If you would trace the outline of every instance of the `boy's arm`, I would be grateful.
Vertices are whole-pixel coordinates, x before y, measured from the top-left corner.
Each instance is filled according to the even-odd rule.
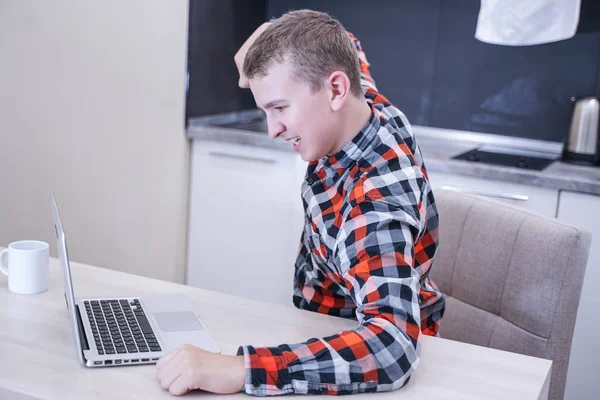
[[[371,75],[369,68],[370,65],[363,50],[360,42],[351,32],[347,32],[351,39],[353,44],[357,51],[360,66],[361,86],[363,87],[363,91],[371,90],[377,93],[377,88],[374,80]]]
[[[401,184],[413,187],[415,191],[408,198],[415,199],[414,204],[391,204],[382,199],[377,190],[366,190],[372,185],[364,183],[358,191],[353,208],[341,227],[334,256],[343,274],[345,285],[349,290],[357,306],[356,313],[359,323],[357,328],[324,338],[314,338],[302,343],[281,345],[276,347],[260,348],[241,346],[237,354],[244,355],[246,371],[245,393],[257,395],[273,395],[289,393],[306,394],[345,394],[393,390],[404,385],[419,362],[421,326],[419,299],[420,275],[414,266],[414,242],[418,240],[425,222],[425,206],[419,190],[425,181],[414,166]],[[435,238],[426,238],[425,242],[435,248]]]
[[[366,55],[359,40],[351,32],[347,32],[350,37],[355,48],[356,48],[359,60],[360,70],[361,85],[367,101],[371,102],[375,104],[384,103],[391,104],[389,100],[378,91],[374,80],[369,70],[370,64],[367,60]]]
[[[248,50],[251,46],[265,29],[270,25],[270,22],[265,22],[258,27],[244,43],[238,50],[234,56],[234,61],[238,70],[239,77],[238,86],[241,88],[249,88],[249,81],[243,73],[244,60]]]

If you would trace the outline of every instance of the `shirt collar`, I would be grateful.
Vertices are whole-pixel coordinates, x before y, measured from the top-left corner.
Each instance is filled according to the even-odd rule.
[[[335,154],[322,159],[324,168],[327,175],[334,174],[340,169],[347,168],[353,163],[361,159],[366,150],[370,149],[380,127],[379,113],[369,104],[371,108],[371,114],[368,121],[354,138],[339,151]]]

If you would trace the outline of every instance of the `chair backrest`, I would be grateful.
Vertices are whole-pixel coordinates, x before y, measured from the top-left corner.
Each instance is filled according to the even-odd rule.
[[[584,274],[591,242],[591,234],[561,222],[492,200],[446,190],[437,190],[435,196],[440,218],[440,245],[431,270],[432,279],[446,296],[446,311],[440,325],[440,336],[450,339],[553,360],[550,386],[550,399],[563,398],[573,332]]]

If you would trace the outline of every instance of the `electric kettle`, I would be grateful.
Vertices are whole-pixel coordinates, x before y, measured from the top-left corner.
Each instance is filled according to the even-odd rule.
[[[600,159],[599,121],[600,103],[596,97],[586,97],[576,100],[571,118],[568,135],[565,139],[562,159],[567,162],[590,165],[591,164],[600,165]]]

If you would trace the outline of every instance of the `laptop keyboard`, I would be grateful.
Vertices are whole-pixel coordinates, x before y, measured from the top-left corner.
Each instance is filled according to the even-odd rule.
[[[161,351],[160,347],[138,298],[131,301],[125,299],[103,300],[84,301],[87,317],[91,327],[96,348],[100,355],[155,352]]]

